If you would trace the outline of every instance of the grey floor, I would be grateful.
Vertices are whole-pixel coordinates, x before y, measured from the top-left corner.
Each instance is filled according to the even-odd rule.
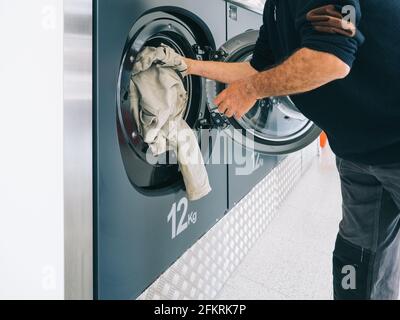
[[[294,299],[332,299],[331,257],[341,215],[341,200],[339,180],[335,165],[334,157],[329,148],[322,150],[320,158],[316,159],[312,166],[286,200],[265,234],[258,242],[219,294],[218,299],[244,300],[249,299],[261,300]]]

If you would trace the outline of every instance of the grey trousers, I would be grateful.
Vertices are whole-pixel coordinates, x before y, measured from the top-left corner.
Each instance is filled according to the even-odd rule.
[[[376,166],[369,166],[337,158],[337,166],[340,174],[343,203],[343,217],[340,226],[333,257],[334,299],[359,299],[390,300],[399,299],[400,277],[400,163],[396,164]]]

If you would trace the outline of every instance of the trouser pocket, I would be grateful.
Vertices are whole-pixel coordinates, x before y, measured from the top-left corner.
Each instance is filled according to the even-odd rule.
[[[334,300],[365,300],[370,298],[370,281],[372,269],[370,265],[371,259],[373,259],[373,255],[370,251],[352,244],[338,235],[333,256],[333,278]]]

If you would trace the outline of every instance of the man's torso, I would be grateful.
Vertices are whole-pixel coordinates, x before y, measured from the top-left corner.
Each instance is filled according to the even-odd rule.
[[[362,16],[358,29],[365,37],[365,42],[359,49],[351,73],[346,79],[333,82],[312,92],[292,97],[302,112],[328,133],[332,147],[337,154],[345,159],[372,164],[400,162],[400,0],[362,0],[360,4]],[[301,36],[296,28],[296,20],[301,19],[301,10],[309,5],[311,1],[303,0],[267,0],[264,16],[264,24],[267,28],[269,41],[276,63],[282,62],[296,51],[301,48]],[[319,1],[323,6],[331,1]]]

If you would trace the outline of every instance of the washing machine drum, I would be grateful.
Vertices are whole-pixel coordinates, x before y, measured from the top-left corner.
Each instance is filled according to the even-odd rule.
[[[196,28],[187,24],[177,16],[162,12],[153,12],[142,17],[136,22],[130,31],[121,62],[117,96],[117,120],[120,146],[126,171],[130,180],[133,185],[144,192],[153,191],[161,192],[162,190],[171,191],[174,185],[182,186],[182,177],[180,173],[175,154],[171,151],[157,157],[152,155],[147,144],[139,134],[131,109],[129,98],[129,92],[131,72],[137,55],[145,46],[157,47],[164,44],[169,46],[182,56],[195,59],[199,58],[195,48],[214,45],[212,39],[208,38],[205,33],[199,32]],[[189,76],[182,79],[185,88],[188,94],[188,99],[185,118],[190,127],[194,127],[198,120],[203,117],[206,107],[205,81],[198,77]]]

